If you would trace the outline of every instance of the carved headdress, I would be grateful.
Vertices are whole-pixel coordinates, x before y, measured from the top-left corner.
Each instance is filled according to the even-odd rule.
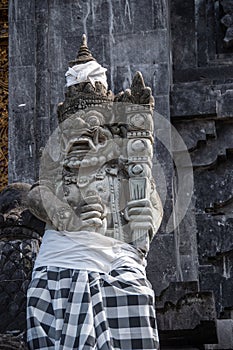
[[[69,62],[69,68],[66,73],[67,89],[65,96],[65,101],[58,106],[58,116],[59,122],[61,122],[68,118],[73,114],[80,110],[93,106],[98,109],[110,110],[114,97],[112,92],[108,91],[108,87],[106,75],[106,68],[104,68],[95,60],[87,46],[87,41],[85,33],[83,36],[81,45],[75,60]]]

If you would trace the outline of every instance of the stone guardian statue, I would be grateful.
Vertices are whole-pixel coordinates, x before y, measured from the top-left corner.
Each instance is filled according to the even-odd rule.
[[[27,313],[28,331],[27,335],[29,349],[49,349],[78,350],[97,349],[101,350],[126,349],[158,349],[158,338],[154,306],[154,293],[145,273],[146,259],[150,243],[158,229],[162,218],[162,208],[152,175],[153,140],[153,113],[154,101],[150,88],[145,86],[141,73],[137,72],[129,89],[115,96],[108,89],[105,69],[95,60],[90,52],[84,35],[77,57],[70,65],[66,74],[67,90],[64,102],[58,105],[59,127],[50,138],[41,158],[40,181],[31,187],[28,198],[31,212],[47,224],[41,247],[35,264],[31,283],[28,290],[28,302]]]

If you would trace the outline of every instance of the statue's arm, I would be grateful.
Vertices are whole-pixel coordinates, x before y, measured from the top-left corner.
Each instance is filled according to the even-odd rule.
[[[84,202],[80,206],[78,212],[68,203],[66,198],[59,199],[57,195],[54,194],[51,187],[45,183],[33,185],[28,195],[28,205],[31,212],[38,218],[54,228],[55,229],[61,231],[67,230],[68,231],[91,230],[103,231],[102,230],[105,223],[105,215],[104,208],[99,197],[95,195],[92,195],[86,198]]]
[[[61,228],[62,222],[66,222],[65,218],[70,216],[70,208],[68,204],[61,200],[53,193],[52,186],[45,182],[37,183],[33,185],[28,194],[28,205],[31,212],[38,218],[56,229]]]

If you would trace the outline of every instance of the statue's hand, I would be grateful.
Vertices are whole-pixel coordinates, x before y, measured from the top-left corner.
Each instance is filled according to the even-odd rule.
[[[152,230],[153,230],[154,226],[153,211],[153,207],[151,201],[148,199],[142,199],[138,200],[133,200],[129,202],[128,203],[127,207],[124,214],[127,221],[129,221],[131,230],[140,229],[147,231]]]
[[[81,206],[81,210],[80,217],[82,224],[82,228],[93,227],[98,229],[99,228],[103,226],[103,220],[106,216],[105,212],[105,208],[103,204],[102,203],[101,199],[96,193],[92,193],[87,197],[85,199],[85,203]]]
[[[85,198],[85,202],[79,206],[79,212],[75,212],[72,207],[68,205],[64,205],[54,212],[52,219],[53,226],[58,230],[62,231],[64,230],[72,232],[76,232],[82,230],[92,230],[97,232],[101,232],[100,228],[103,228],[103,223],[105,216],[105,212],[104,207],[99,196],[95,194],[89,196]]]

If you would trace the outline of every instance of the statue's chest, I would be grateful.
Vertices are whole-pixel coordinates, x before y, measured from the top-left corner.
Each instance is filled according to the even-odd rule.
[[[122,213],[129,199],[128,180],[121,174],[119,174],[119,168],[115,165],[110,166],[106,166],[95,173],[87,175],[81,174],[81,172],[77,175],[73,174],[65,175],[63,177],[63,189],[67,200],[71,207],[74,209],[78,208],[85,200],[87,198],[93,195],[98,195],[105,208],[107,217],[107,235],[112,236],[115,238],[122,240],[124,222]]]

